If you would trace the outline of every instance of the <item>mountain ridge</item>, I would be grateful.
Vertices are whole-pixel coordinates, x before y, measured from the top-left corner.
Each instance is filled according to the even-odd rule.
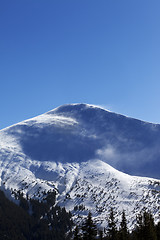
[[[103,227],[106,223],[106,213],[112,205],[115,209],[118,217],[124,208],[130,223],[130,229],[134,224],[134,215],[145,207],[153,212],[156,220],[158,219],[160,199],[160,185],[159,164],[160,150],[159,151],[160,136],[160,125],[148,123],[104,110],[92,105],[80,104],[73,104],[59,107],[46,113],[11,126],[0,131],[0,179],[1,189],[9,193],[12,189],[21,190],[25,196],[41,199],[43,196],[43,192],[53,189],[57,192],[57,202],[60,206],[64,206],[71,211],[76,222],[86,216],[88,211],[92,211],[94,217],[97,223]]]
[[[160,155],[159,147],[160,137],[160,125],[148,123],[143,121],[127,117],[107,111],[91,105],[81,104],[75,104],[71,105],[64,105],[39,116],[27,120],[3,130],[11,132],[10,136],[14,134],[13,132],[20,131],[24,134],[24,142],[22,138],[20,144],[26,154],[35,159],[41,159],[43,155],[42,151],[38,156],[29,144],[29,142],[32,142],[32,137],[34,138],[35,146],[34,146],[38,153],[42,147],[43,152],[50,152],[50,159],[57,158],[62,159],[63,157],[58,150],[53,152],[51,152],[52,147],[59,148],[64,152],[68,152],[66,157],[67,161],[73,160],[78,161],[77,156],[77,151],[75,154],[74,149],[81,149],[78,155],[80,155],[80,161],[98,157],[119,170],[133,175],[137,175],[160,178],[159,172],[157,170],[160,165],[159,161]],[[138,166],[134,171],[134,164]],[[146,161],[149,166],[146,170]],[[34,152],[34,157],[29,155]],[[45,140],[40,142],[40,138]],[[47,133],[51,131],[53,132],[51,134]],[[49,136],[48,144],[46,143]],[[47,149],[43,149],[45,145]],[[46,156],[44,156],[43,161]],[[142,162],[146,159],[144,163]]]

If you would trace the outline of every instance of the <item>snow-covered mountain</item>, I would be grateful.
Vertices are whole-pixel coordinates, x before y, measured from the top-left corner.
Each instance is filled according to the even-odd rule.
[[[61,205],[72,211],[74,218],[78,221],[77,216],[82,217],[86,215],[88,210],[91,210],[97,222],[105,226],[106,217],[111,206],[115,208],[117,215],[125,208],[129,221],[130,227],[133,227],[133,221],[137,212],[145,207],[150,209],[154,214],[156,219],[158,219],[158,208],[160,201],[160,160],[160,125],[145,122],[116,114],[95,106],[84,104],[72,104],[62,106],[37,117],[19,123],[0,131],[0,179],[1,189],[5,190],[9,194],[11,188],[16,190],[20,189],[31,197],[37,197],[41,198],[44,190],[56,189],[58,195],[57,202]]]

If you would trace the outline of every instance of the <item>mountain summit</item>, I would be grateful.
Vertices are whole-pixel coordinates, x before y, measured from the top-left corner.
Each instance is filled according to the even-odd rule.
[[[153,124],[116,114],[95,106],[84,104],[72,104],[70,105],[64,105],[44,114],[12,126],[6,129],[0,131],[0,150],[1,158],[4,158],[4,151],[8,154],[10,150],[14,155],[18,152],[22,153],[28,158],[32,160],[37,160],[41,162],[47,161],[64,163],[71,162],[84,162],[93,159],[99,159],[109,164],[118,170],[132,175],[145,176],[156,178],[160,178],[159,167],[160,169],[160,125],[156,124]]]
[[[127,214],[130,219],[134,220],[133,213],[137,212],[145,206],[150,208],[154,215],[158,217],[158,210],[154,210],[159,202],[160,181],[152,178],[160,179],[160,175],[159,171],[160,165],[160,125],[148,123],[111,112],[93,105],[81,104],[71,104],[69,105],[64,105],[46,113],[28,120],[19,123],[0,131],[0,171],[1,189],[8,190],[14,189],[23,191],[23,193],[32,197],[36,197],[41,198],[44,190],[56,189],[57,193],[57,202],[71,211],[76,218],[78,209],[78,215],[85,215],[87,210],[91,210],[94,216],[98,222],[103,224],[106,218],[105,214],[108,208],[113,206],[117,209],[117,213],[125,209]],[[140,177],[130,176],[135,175]],[[132,220],[130,223],[132,227]]]

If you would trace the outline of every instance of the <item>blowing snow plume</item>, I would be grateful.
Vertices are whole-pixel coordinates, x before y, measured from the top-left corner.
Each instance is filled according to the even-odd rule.
[[[126,173],[134,175],[145,176],[156,178],[160,178],[159,167],[160,169],[160,149],[159,145],[160,141],[160,124],[153,124],[130,118],[104,110],[95,106],[83,104],[72,104],[62,106],[42,115],[22,122],[0,131],[0,143],[1,147],[0,152],[0,158],[2,159],[13,156],[17,159],[24,158],[41,162],[47,162],[45,161],[68,163],[76,162],[78,163],[85,162],[91,159],[99,159],[109,164],[115,168]]]

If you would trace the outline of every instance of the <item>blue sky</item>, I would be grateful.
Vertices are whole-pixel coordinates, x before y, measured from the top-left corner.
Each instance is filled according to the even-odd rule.
[[[0,0],[0,87],[0,129],[15,123],[43,113],[63,104],[70,103],[77,103],[81,102],[106,106],[110,110],[133,117],[152,122],[160,123],[160,111],[159,111],[160,99],[160,0],[140,0],[59,0]]]

